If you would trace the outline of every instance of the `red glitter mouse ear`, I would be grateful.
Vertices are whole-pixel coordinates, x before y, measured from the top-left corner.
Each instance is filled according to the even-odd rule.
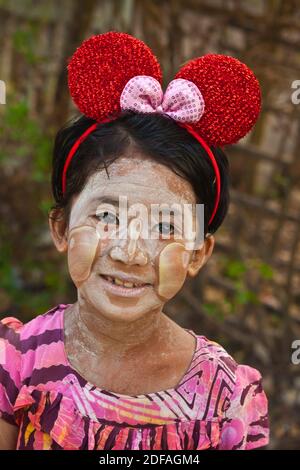
[[[199,122],[190,126],[205,139],[207,143],[217,146],[235,143],[249,132],[258,118],[261,106],[261,94],[259,84],[254,74],[245,64],[230,56],[212,54],[207,55],[191,60],[179,70],[175,77],[189,80],[196,84],[203,96],[205,105],[204,112]]]
[[[117,115],[120,111],[120,96],[127,82],[136,75],[148,75],[154,77],[161,85],[162,79],[161,69],[157,59],[151,50],[144,42],[125,33],[115,32],[109,32],[93,36],[83,42],[77,49],[68,62],[68,85],[72,99],[82,113],[98,122],[110,116]]]

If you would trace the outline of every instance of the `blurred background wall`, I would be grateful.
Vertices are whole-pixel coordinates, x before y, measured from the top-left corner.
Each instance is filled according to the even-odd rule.
[[[50,0],[0,0],[0,79],[6,84],[6,103],[0,107],[0,319],[10,314],[26,321],[60,303],[70,303],[76,301],[76,293],[68,275],[66,260],[55,252],[48,229],[47,213],[52,204],[50,188],[51,155],[54,136],[60,126],[70,117],[77,113],[70,100],[66,80],[66,62],[84,38],[111,30],[124,31],[145,41],[158,57],[164,72],[164,86],[171,80],[179,67],[188,59],[212,52],[232,55],[247,63],[255,72],[263,87],[263,111],[255,130],[238,144],[227,149],[231,167],[231,206],[225,223],[217,233],[214,254],[196,279],[188,282],[180,294],[167,305],[166,311],[180,324],[221,343],[238,361],[259,368],[264,378],[264,385],[270,401],[271,425],[271,449],[300,449],[300,366],[292,363],[292,342],[300,337],[300,210],[300,169],[299,146],[300,104],[292,104],[292,82],[300,79],[300,3],[292,0],[223,1],[219,0]]]

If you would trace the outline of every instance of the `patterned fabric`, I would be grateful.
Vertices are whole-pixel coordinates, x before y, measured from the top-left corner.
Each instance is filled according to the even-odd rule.
[[[149,113],[162,113],[166,114],[173,119],[177,121],[192,123],[197,123],[204,112],[204,99],[198,87],[191,81],[179,78],[171,81],[164,94],[160,83],[156,79],[150,76],[143,75],[139,75],[130,79],[125,86],[120,97],[120,106],[123,111],[129,109],[136,112]]]
[[[20,321],[10,316],[0,322],[0,417],[19,427],[17,449],[140,449],[144,450],[213,449],[251,449],[268,444],[268,429],[267,398],[262,388],[260,372],[246,365],[238,365],[220,345],[187,329],[197,340],[197,346],[189,368],[180,382],[175,388],[153,393],[132,396],[114,393],[94,386],[76,372],[68,361],[64,347],[64,311],[68,305],[61,304],[23,325]]]

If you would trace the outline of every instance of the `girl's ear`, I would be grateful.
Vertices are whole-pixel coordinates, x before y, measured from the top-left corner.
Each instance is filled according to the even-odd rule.
[[[204,241],[204,245],[199,249],[194,251],[192,255],[191,260],[188,266],[188,270],[187,272],[190,277],[194,277],[198,274],[199,270],[203,267],[210,257],[213,251],[214,246],[215,242],[213,235],[209,234],[207,235]]]
[[[62,210],[52,210],[49,215],[48,220],[52,238],[54,243],[56,247],[59,252],[66,252],[68,248],[68,228],[67,224],[66,219]]]

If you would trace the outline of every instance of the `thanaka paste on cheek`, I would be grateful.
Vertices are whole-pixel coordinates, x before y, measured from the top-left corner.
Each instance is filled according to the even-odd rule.
[[[70,275],[74,283],[77,287],[89,277],[95,257],[99,255],[99,248],[101,248],[100,237],[95,227],[87,226],[81,226],[75,228],[70,231],[68,245],[68,264]]]
[[[176,241],[165,246],[160,252],[158,260],[158,272],[159,276],[157,290],[159,296],[166,300],[170,299],[176,295],[183,285],[186,278],[189,259],[189,254],[186,250],[184,245]]]

